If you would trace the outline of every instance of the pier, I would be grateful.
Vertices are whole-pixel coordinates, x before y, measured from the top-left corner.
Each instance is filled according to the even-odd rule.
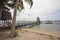
[[[25,23],[26,22],[22,23],[17,23],[16,28],[23,28],[32,27],[38,24],[36,23],[38,22],[29,22]]]

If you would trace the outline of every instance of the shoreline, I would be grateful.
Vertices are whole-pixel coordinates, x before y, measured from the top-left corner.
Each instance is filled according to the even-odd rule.
[[[10,29],[9,31],[5,31],[1,33],[0,31],[0,39],[3,40],[60,40],[60,34],[59,34],[55,32],[51,32],[43,30],[40,30],[28,28],[20,28],[22,29],[18,28],[20,29],[16,29],[16,31],[18,34],[15,38],[11,38],[8,36],[12,35],[10,33]],[[1,34],[2,34],[2,35],[1,36]]]
[[[50,35],[55,37],[60,38],[60,34],[58,32],[54,32],[43,30],[32,29],[28,28],[24,28],[20,30],[23,31],[30,32],[40,34],[45,34],[50,36]]]

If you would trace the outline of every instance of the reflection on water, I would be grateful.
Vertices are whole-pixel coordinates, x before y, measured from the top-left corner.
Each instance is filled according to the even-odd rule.
[[[37,30],[41,29],[49,31],[55,31],[60,32],[60,25],[56,24],[42,24],[38,25],[32,28],[37,29],[39,29]]]

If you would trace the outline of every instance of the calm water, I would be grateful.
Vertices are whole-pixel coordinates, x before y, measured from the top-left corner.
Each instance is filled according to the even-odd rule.
[[[53,31],[60,32],[60,24],[42,24],[38,25],[32,28],[40,30],[41,29],[49,31]]]

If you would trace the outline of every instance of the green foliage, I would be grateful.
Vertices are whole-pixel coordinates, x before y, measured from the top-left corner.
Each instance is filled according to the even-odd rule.
[[[8,0],[0,0],[0,6],[4,9],[8,9],[6,6],[6,5],[8,2]]]
[[[4,9],[10,9],[7,7],[14,8],[15,7],[16,1],[17,0],[0,0],[0,5],[4,8],[2,9],[6,8]],[[19,0],[17,10],[22,11],[20,10],[24,9],[23,0]],[[31,0],[25,0],[29,5],[30,3],[30,9],[32,7],[33,3],[33,1]],[[7,5],[7,6],[6,7],[6,5]]]

